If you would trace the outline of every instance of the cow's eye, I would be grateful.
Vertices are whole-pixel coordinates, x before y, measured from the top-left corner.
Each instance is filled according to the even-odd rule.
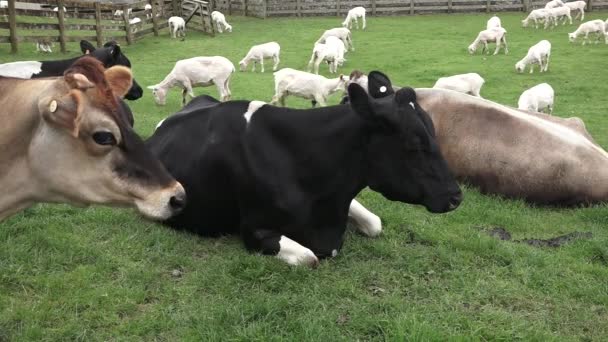
[[[117,141],[113,134],[109,132],[105,132],[101,131],[102,132],[95,132],[92,137],[95,142],[100,145],[116,145]]]

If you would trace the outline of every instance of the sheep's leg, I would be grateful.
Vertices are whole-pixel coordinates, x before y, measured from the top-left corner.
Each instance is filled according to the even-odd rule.
[[[255,72],[257,62],[254,58],[252,65],[253,63],[252,68],[252,72]]]
[[[314,97],[317,102],[321,107],[325,107],[326,105],[326,100],[323,96],[319,95],[315,95]]]
[[[227,101],[228,99],[228,94],[224,86],[225,85],[225,81],[223,82],[219,82],[219,80],[212,80],[216,85],[218,91],[220,95],[220,101],[223,102]]]
[[[586,32],[584,38],[583,37],[583,41],[582,45],[585,45],[588,39],[588,36],[589,32]]]
[[[567,17],[569,20],[569,24],[571,25],[573,24],[571,15],[569,14],[568,13]],[[564,21],[564,26],[565,24],[565,19]]]
[[[354,18],[356,29],[359,29],[359,25],[357,17],[354,17]]]
[[[542,56],[537,59],[538,65],[539,63],[540,72],[544,72],[544,65]]]
[[[504,47],[504,51],[505,55],[508,54],[508,47],[506,39],[506,35],[504,35],[502,39],[503,39]]]
[[[533,72],[533,63],[531,63],[530,66],[530,74],[534,73]]]
[[[280,61],[278,53],[277,55],[274,55],[273,58],[274,63],[273,66],[273,71],[276,71],[278,67]]]
[[[278,89],[277,88],[275,94],[269,104],[272,105],[276,105],[279,101],[284,107],[284,100],[285,92]]]
[[[584,10],[582,7],[580,10],[581,17],[580,20],[583,21],[584,19],[584,13],[585,15]]]
[[[495,51],[493,55],[497,55],[499,51],[501,45],[501,41],[502,40],[498,39],[496,41],[496,46]]]
[[[547,72],[549,64],[550,56],[551,55],[547,55],[546,57],[545,64],[545,72]]]
[[[362,17],[362,29],[365,30],[366,26],[366,19],[365,15],[363,16]]]
[[[314,51],[313,52],[313,53],[307,67],[307,71],[310,72],[312,71],[313,63],[314,65],[316,55]]]
[[[319,56],[317,56],[317,59],[314,64],[314,73],[318,75],[319,73],[319,66],[323,59]]]
[[[264,56],[260,56],[259,59],[261,66],[261,71],[263,74],[265,70],[264,69]]]

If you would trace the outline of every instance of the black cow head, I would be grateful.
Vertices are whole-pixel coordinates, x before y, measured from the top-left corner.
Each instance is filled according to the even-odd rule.
[[[80,43],[81,50],[83,54],[89,54],[102,62],[106,69],[115,65],[122,65],[131,68],[131,64],[129,60],[122,52],[121,48],[115,41],[107,42],[103,48],[96,49],[90,42],[83,40]],[[135,100],[141,98],[143,94],[143,90],[136,81],[134,78],[133,83],[125,97],[127,100]]]
[[[395,92],[387,76],[378,72],[371,72],[368,77],[370,94],[378,98],[371,98],[358,83],[349,85],[348,90],[351,108],[369,124],[371,133],[367,153],[367,182],[370,188],[381,193],[388,199],[415,204],[422,204],[431,212],[445,212],[456,208],[460,203],[462,196],[460,189],[441,154],[435,138],[434,126],[427,113],[417,105],[415,91],[411,88],[403,88]]]

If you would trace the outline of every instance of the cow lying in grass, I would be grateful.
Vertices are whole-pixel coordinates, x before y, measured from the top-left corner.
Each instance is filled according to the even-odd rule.
[[[357,83],[348,87],[351,104],[304,110],[274,107],[259,101],[233,101],[214,105],[202,100],[201,107],[185,107],[187,112],[168,117],[145,144],[164,164],[171,174],[183,184],[188,194],[188,204],[180,214],[166,221],[170,226],[204,235],[240,233],[247,249],[273,255],[290,264],[316,266],[319,258],[336,256],[342,245],[352,199],[366,186],[392,200],[423,205],[431,212],[440,213],[455,209],[461,201],[461,192],[438,149],[431,120],[418,104],[412,88],[404,88],[382,99],[371,99]],[[369,75],[370,80],[378,78],[382,74],[374,72]],[[385,89],[391,87],[389,80],[385,78]]]
[[[126,94],[132,83],[132,75],[128,68],[118,65],[104,71],[102,63],[91,57],[83,57],[75,62],[66,72],[65,77],[30,80],[0,77],[0,120],[5,123],[0,128],[0,186],[2,190],[0,197],[0,220],[5,218],[38,202],[67,203],[80,205],[95,204],[134,206],[144,215],[156,219],[166,219],[183,207],[185,199],[184,189],[150,153],[126,121],[119,99]]]

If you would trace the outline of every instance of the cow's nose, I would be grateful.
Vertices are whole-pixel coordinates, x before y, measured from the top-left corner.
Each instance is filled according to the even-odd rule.
[[[175,213],[177,213],[184,209],[186,205],[186,196],[185,192],[179,192],[179,193],[175,195],[170,198],[169,204],[174,212]]]
[[[461,202],[463,197],[462,192],[460,192],[450,198],[449,205],[449,210],[453,210],[457,208]]]

